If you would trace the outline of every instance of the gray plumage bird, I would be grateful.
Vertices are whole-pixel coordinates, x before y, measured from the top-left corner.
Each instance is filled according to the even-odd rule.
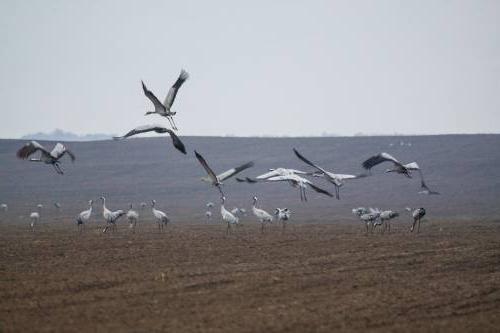
[[[175,100],[177,94],[180,88],[183,84],[189,77],[189,74],[182,68],[180,75],[176,81],[169,90],[165,99],[162,104],[157,97],[147,88],[143,81],[141,81],[143,90],[146,97],[153,103],[155,110],[146,112],[146,115],[153,114],[157,114],[161,116],[166,117],[169,121],[173,129],[178,130],[172,117],[177,113],[170,110]]]
[[[412,233],[418,221],[417,233],[419,233],[421,219],[425,216],[426,212],[426,210],[423,207],[416,209],[412,212],[413,222],[410,230]]]
[[[397,173],[402,174],[409,178],[412,178],[411,171],[420,170],[419,166],[416,162],[412,162],[407,164],[403,164],[394,157],[387,153],[383,152],[379,154],[374,156],[373,156],[366,160],[362,164],[363,168],[369,170],[375,166],[382,163],[387,162],[393,162],[393,168],[385,170],[387,172],[393,172]]]
[[[327,171],[321,167],[307,159],[302,155],[294,148],[293,150],[297,157],[301,160],[319,171],[319,174],[314,175],[316,176],[320,175],[322,176],[335,186],[335,193],[338,200],[340,199],[340,189],[344,184],[345,180],[362,178],[368,176],[365,174],[356,175],[346,174],[336,174],[332,172]]]
[[[222,182],[232,177],[240,172],[253,166],[254,164],[253,162],[249,162],[237,167],[227,170],[217,176],[212,169],[208,164],[202,155],[195,151],[195,155],[196,157],[207,173],[208,177],[202,177],[201,180],[209,183],[218,188],[219,191],[222,197],[225,197],[221,187],[223,184]]]
[[[40,152],[40,158],[30,158],[29,160],[32,162],[41,162],[52,165],[54,169],[57,173],[62,175],[64,173],[60,165],[60,160],[63,156],[67,154],[71,159],[73,163],[76,160],[75,155],[62,144],[58,142],[51,151],[48,150],[43,146],[36,141],[30,141],[17,151],[16,156],[21,159],[28,159],[33,153]]]

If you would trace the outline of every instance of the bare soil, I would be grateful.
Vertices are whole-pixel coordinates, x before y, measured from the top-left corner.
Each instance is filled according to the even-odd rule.
[[[250,221],[226,237],[223,224],[171,225],[160,235],[151,222],[140,224],[136,233],[130,233],[125,224],[120,224],[117,233],[101,234],[93,223],[80,235],[72,223],[42,223],[36,233],[30,233],[25,223],[9,224],[8,220],[0,223],[0,328],[6,332],[83,332],[123,331],[138,332],[166,331],[173,332],[246,332],[419,331],[498,331],[500,324],[500,225],[497,221],[435,221],[423,224],[420,234],[409,234],[407,222],[397,222],[392,234],[365,234],[363,226],[356,223],[290,225],[285,234],[275,225],[261,235],[258,226]]]

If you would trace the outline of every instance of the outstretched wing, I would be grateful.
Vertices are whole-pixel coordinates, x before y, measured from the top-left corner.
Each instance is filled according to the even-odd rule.
[[[363,168],[368,169],[370,169],[375,166],[381,163],[389,161],[394,163],[398,165],[402,165],[401,164],[398,160],[388,153],[383,152],[379,154],[374,156],[373,156],[366,160],[362,163]]]
[[[404,167],[409,170],[420,170],[420,169],[418,165],[416,162],[410,162],[412,163],[405,164]]]
[[[172,142],[175,148],[184,154],[186,154],[186,150],[185,146],[178,136],[171,130],[170,129],[166,129],[166,132],[168,132],[172,140]]]
[[[282,175],[284,176],[279,175],[279,176],[270,177],[266,179],[260,180],[263,181],[267,181],[271,182],[276,181],[288,181],[292,182],[297,183],[297,180],[293,178],[288,175]]]
[[[235,175],[244,170],[253,166],[254,164],[254,162],[249,162],[235,168],[233,168],[222,173],[217,176],[220,181],[223,181]]]
[[[36,141],[31,141],[27,143],[22,147],[22,148],[17,151],[16,156],[21,159],[27,159],[29,156],[37,151],[42,151],[43,153],[50,154],[43,146]]]
[[[137,127],[129,131],[129,132],[122,136],[113,137],[113,139],[118,140],[124,139],[138,134],[149,132],[164,133],[168,131],[165,127],[155,124],[152,125],[145,125]]]
[[[281,175],[279,174],[281,173],[276,170],[272,170],[268,172],[258,176],[255,178],[260,180],[263,179],[267,179],[271,177],[277,176]]]
[[[183,68],[178,78],[174,84],[169,90],[166,97],[164,102],[164,106],[169,109],[172,105],[180,88],[183,84],[189,77],[189,74]]]
[[[204,158],[196,151],[195,150],[195,155],[198,160],[203,167],[206,171],[209,177],[212,181],[212,183],[216,184],[219,183],[219,182],[216,175],[213,171],[209,166]]]
[[[324,174],[328,174],[326,173],[328,172],[319,166],[313,163],[307,159],[302,155],[294,148],[293,149],[293,150],[297,157],[307,164],[313,167]]]
[[[423,190],[418,193],[422,194],[437,195],[441,194],[439,192],[431,190],[427,185],[425,182],[423,175],[423,173],[418,169],[420,174],[421,180],[421,188]]]
[[[334,195],[329,192],[325,190],[320,188],[313,184],[309,182],[310,183],[307,183],[312,189],[318,193],[324,194],[328,196],[333,197],[333,196]]]
[[[166,111],[166,109],[165,107],[158,99],[145,85],[143,81],[141,81],[143,90],[145,95],[154,105],[156,111]]]
[[[128,138],[128,137],[143,133],[149,132],[164,133],[169,133],[173,143],[174,147],[186,155],[186,150],[184,145],[177,135],[171,130],[159,125],[143,125],[145,126],[140,126],[130,131],[123,136],[113,137],[114,140],[120,140]]]

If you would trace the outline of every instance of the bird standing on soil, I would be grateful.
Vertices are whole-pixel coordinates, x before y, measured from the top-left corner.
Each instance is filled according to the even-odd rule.
[[[413,222],[412,226],[411,226],[410,230],[412,233],[414,229],[417,222],[418,222],[417,233],[419,233],[421,218],[426,215],[426,211],[423,207],[416,209],[412,212]]]
[[[41,211],[43,206],[40,204],[38,204],[37,207],[37,211],[30,214],[30,225],[32,232],[35,232],[36,225],[39,223],[41,216]]]
[[[291,211],[287,208],[276,208],[275,212],[275,216],[277,217],[278,222],[281,222],[282,224],[282,232],[284,232],[286,227],[286,225],[289,220],[291,215]]]
[[[5,212],[9,211],[8,210],[8,205],[4,203],[0,204],[0,211]]]
[[[105,220],[106,224],[105,228],[103,229],[103,233],[104,233],[110,228],[108,227],[112,227],[112,231],[116,231],[116,221],[126,213],[123,210],[111,211],[106,207],[105,202],[106,201],[105,197],[101,197],[102,202],[103,206],[103,216]]]
[[[265,232],[264,231],[265,224],[272,223],[274,217],[262,209],[256,207],[256,204],[258,199],[255,195],[253,198],[252,212],[257,218],[261,224],[261,233]]]
[[[152,211],[153,215],[155,218],[158,225],[158,231],[160,232],[164,230],[164,227],[166,227],[170,221],[166,213],[163,212],[159,210],[155,209],[156,201],[157,200],[152,200]]]
[[[88,205],[89,205],[89,209],[83,211],[78,215],[77,220],[77,224],[78,230],[80,233],[85,226],[85,222],[86,224],[90,219],[92,211],[93,205],[93,200],[89,200]]]
[[[249,162],[242,165],[238,167],[230,169],[218,175],[212,170],[204,158],[196,150],[194,154],[209,176],[201,178],[202,180],[211,184],[216,187],[220,191],[221,197],[225,197],[221,187],[223,184],[222,182],[231,177],[244,170],[253,166],[254,164],[253,162]]]
[[[383,225],[382,233],[383,232],[387,231],[390,232],[391,226],[391,220],[399,216],[399,213],[395,212],[391,210],[385,210],[380,213],[380,224]]]
[[[227,224],[226,235],[228,234],[230,230],[232,225],[237,225],[239,222],[239,218],[227,210],[224,205],[226,200],[224,196],[222,196],[221,199],[221,205],[220,210],[222,218]]]
[[[155,95],[147,88],[145,84],[141,80],[143,91],[146,97],[153,103],[155,110],[146,112],[146,115],[153,114],[157,114],[161,116],[166,117],[169,121],[173,129],[178,130],[172,117],[177,113],[170,110],[175,100],[178,91],[185,81],[189,78],[189,75],[183,68],[177,80],[169,90],[165,99],[162,104]]]
[[[75,161],[75,155],[71,151],[67,150],[63,144],[59,143],[56,144],[52,151],[49,152],[47,149],[36,141],[30,141],[17,151],[17,157],[21,159],[26,159],[33,154],[39,150],[41,154],[39,158],[31,158],[30,161],[35,162],[43,162],[52,165],[54,169],[57,173],[62,175],[64,173],[60,165],[60,159],[66,154],[68,154],[73,162]]]
[[[370,208],[370,212],[361,215],[360,218],[365,224],[366,228],[366,232],[373,232],[374,225],[376,221],[380,216],[380,210]]]
[[[129,223],[129,228],[132,229],[133,232],[135,232],[136,225],[139,218],[139,214],[134,210],[132,208],[132,203],[130,203],[129,208],[129,209],[126,214],[127,219]]]

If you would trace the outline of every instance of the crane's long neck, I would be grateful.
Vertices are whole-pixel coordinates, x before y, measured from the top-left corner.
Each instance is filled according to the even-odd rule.
[[[105,200],[107,199],[104,198],[102,199],[103,203],[103,210],[104,212],[109,211],[106,206]]]

